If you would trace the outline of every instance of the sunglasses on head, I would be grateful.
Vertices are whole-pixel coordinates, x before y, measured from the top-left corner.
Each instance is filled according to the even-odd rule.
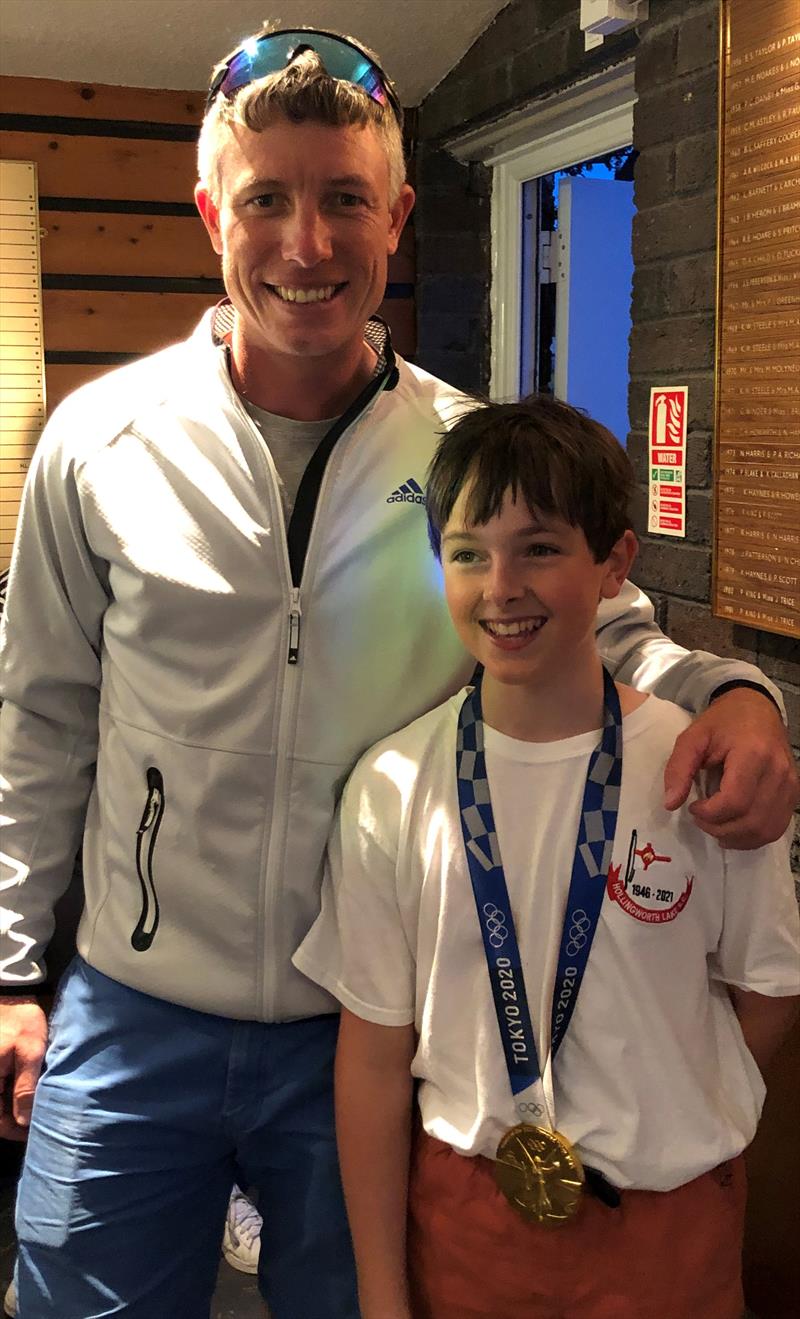
[[[282,70],[302,51],[311,50],[318,55],[328,75],[332,78],[350,83],[362,89],[377,103],[391,108],[398,123],[402,127],[402,109],[392,86],[380,67],[355,45],[346,39],[324,31],[300,29],[273,32],[247,39],[215,75],[210,86],[206,103],[206,113],[220,93],[228,99],[249,83]]]

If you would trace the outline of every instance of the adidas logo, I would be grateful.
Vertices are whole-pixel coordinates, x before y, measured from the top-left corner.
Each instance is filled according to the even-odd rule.
[[[396,489],[392,493],[386,500],[387,503],[400,502],[406,502],[424,505],[426,501],[424,493],[421,487],[414,478],[410,478]]]

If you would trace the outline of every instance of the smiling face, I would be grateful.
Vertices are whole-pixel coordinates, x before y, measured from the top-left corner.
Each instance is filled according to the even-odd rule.
[[[331,126],[313,121],[293,123],[281,117],[258,134],[241,125],[231,125],[228,139],[220,154],[219,179],[213,198],[208,188],[198,184],[196,201],[216,252],[221,255],[225,286],[237,313],[237,332],[250,357],[261,357],[267,366],[271,358],[326,358],[350,364],[363,350],[364,327],[384,297],[388,257],[396,251],[401,231],[413,203],[413,191],[405,184],[396,200],[390,205],[387,155],[374,126]]]
[[[442,534],[441,552],[446,596],[453,621],[462,642],[485,668],[484,691],[497,685],[527,686],[535,692],[578,690],[587,675],[597,673],[595,633],[598,601],[618,595],[635,552],[634,534],[626,532],[605,560],[597,563],[582,530],[553,515],[540,514],[506,492],[499,514],[481,526],[464,520],[470,492],[468,485],[460,492]]]

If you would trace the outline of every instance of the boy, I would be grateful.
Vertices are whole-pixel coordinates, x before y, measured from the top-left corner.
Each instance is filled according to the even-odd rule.
[[[295,956],[296,965],[335,994],[343,1006],[337,1063],[337,1117],[342,1175],[356,1253],[363,1319],[689,1319],[741,1319],[740,1253],[745,1192],[741,1154],[754,1135],[765,1089],[759,1072],[794,1018],[800,985],[800,929],[784,847],[779,843],[745,855],[726,852],[696,828],[687,809],[672,816],[661,807],[662,767],[688,716],[676,706],[614,683],[603,667],[593,631],[597,601],[619,593],[636,552],[627,509],[634,479],[626,456],[609,432],[563,403],[543,398],[474,409],[445,434],[431,467],[428,492],[429,527],[455,629],[484,671],[480,682],[372,749],[359,763],[343,795],[319,919]],[[417,1080],[421,1127],[412,1141],[413,1080]]]

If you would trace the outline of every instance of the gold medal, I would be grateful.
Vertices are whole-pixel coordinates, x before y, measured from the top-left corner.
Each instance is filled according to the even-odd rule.
[[[585,1180],[583,1168],[579,1156],[564,1136],[558,1132],[522,1122],[506,1132],[498,1145],[494,1170],[496,1182],[513,1207],[527,1220],[549,1227],[556,1227],[570,1220],[577,1213]]]

